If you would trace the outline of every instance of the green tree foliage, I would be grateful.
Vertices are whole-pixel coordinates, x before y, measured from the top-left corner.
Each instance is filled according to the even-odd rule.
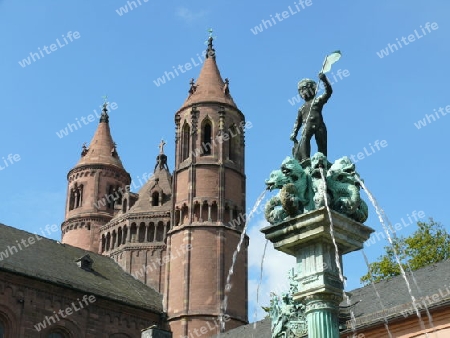
[[[418,229],[413,234],[408,237],[401,237],[393,238],[393,246],[389,246],[385,247],[386,253],[378,258],[378,261],[370,264],[370,271],[361,278],[361,282],[366,285],[372,280],[376,282],[395,276],[400,275],[400,268],[395,257],[394,248],[395,248],[401,263],[405,271],[409,271],[408,263],[413,271],[425,266],[450,258],[450,235],[442,225],[430,218],[428,222],[417,222]]]

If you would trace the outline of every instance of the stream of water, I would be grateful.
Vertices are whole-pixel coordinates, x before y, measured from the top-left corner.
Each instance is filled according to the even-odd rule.
[[[226,314],[227,309],[229,292],[231,291],[232,285],[230,282],[234,272],[234,266],[236,262],[237,256],[241,249],[242,244],[245,238],[246,233],[248,225],[253,215],[256,211],[260,204],[263,200],[267,191],[266,188],[259,196],[250,212],[246,217],[245,224],[241,234],[239,242],[236,249],[233,254],[232,261],[227,277],[225,287],[225,295],[223,300],[221,313],[219,317],[220,324],[220,328],[219,337],[221,331],[222,333],[225,329],[224,315]]]
[[[389,329],[388,322],[387,318],[385,314],[385,308],[380,295],[377,289],[373,280],[373,275],[371,271],[369,262],[366,254],[365,253],[364,249],[361,250],[362,253],[370,275],[370,282],[373,287],[378,299],[380,305],[383,311],[383,313],[384,325],[388,333],[389,337],[389,338],[393,337]]]
[[[267,248],[269,242],[270,241],[266,239],[265,243],[261,260],[260,271],[260,275],[257,287],[256,298],[256,305],[254,312],[254,329],[256,326],[257,317],[259,302],[259,295],[260,287],[262,283],[263,279],[263,270],[265,257]]]
[[[325,204],[329,218],[330,224],[330,233],[335,250],[335,263],[337,267],[340,280],[345,288],[345,282],[341,267],[339,253],[337,244],[335,239],[334,230],[333,218],[332,217],[327,194],[327,185],[325,176],[324,171],[322,167],[319,168],[324,187],[324,191],[323,192],[324,196]],[[355,322],[356,321],[353,310],[350,307],[351,323],[351,327],[354,334],[356,333]],[[343,287],[343,296],[346,301],[347,305],[351,305],[350,299],[346,293]]]
[[[416,304],[416,300],[413,294],[407,277],[404,269],[402,265],[396,249],[394,245],[387,225],[385,220],[383,216],[384,212],[375,199],[362,180],[356,174],[355,176],[358,182],[366,193],[368,197],[375,209],[379,220],[381,224],[389,242],[393,250],[394,255],[402,276],[406,283],[408,292],[412,300],[412,304],[418,318],[421,329],[425,332],[425,325],[422,318],[419,310]],[[430,325],[432,325],[432,318],[427,307],[425,306],[427,312],[428,318],[431,318]],[[425,333],[425,336],[429,338],[428,333]],[[414,272],[410,271],[412,277]],[[412,279],[415,280],[415,278]]]

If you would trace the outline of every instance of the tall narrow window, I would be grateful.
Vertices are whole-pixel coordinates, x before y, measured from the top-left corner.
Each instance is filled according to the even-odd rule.
[[[122,229],[120,226],[118,229],[118,239],[117,241],[118,245],[117,244],[118,248],[122,243],[123,239],[122,234]]]
[[[182,135],[181,154],[181,161],[182,161],[186,160],[189,156],[190,148],[190,128],[189,124],[185,123],[182,130]]]
[[[106,237],[106,249],[108,252],[111,248],[111,235],[108,231],[108,233]]]
[[[138,242],[141,243],[145,242],[146,238],[145,236],[146,232],[146,226],[144,222],[141,222],[139,226],[139,235]]]
[[[76,188],[71,188],[69,192],[69,210],[73,210],[75,205],[75,191],[74,189]]]
[[[121,190],[118,184],[116,187],[115,193],[116,191],[116,203],[121,205],[122,203],[122,196],[123,198],[122,192],[122,188]]]
[[[4,338],[5,333],[5,329],[3,323],[0,322],[0,338]]]
[[[152,198],[152,206],[158,206],[159,204],[159,194],[156,190],[154,193],[153,191]]]
[[[80,185],[77,189],[76,199],[75,204],[75,208],[81,207],[82,205],[83,188],[83,185]]]
[[[212,151],[212,143],[211,145],[212,139],[212,128],[210,120],[206,120],[203,125],[202,132],[202,145],[201,145],[203,152],[202,150],[203,155],[211,155]]]
[[[155,224],[152,222],[150,222],[149,225],[147,237],[147,242],[153,242],[155,238]]]
[[[110,185],[108,191],[106,199],[107,199],[107,207],[110,209],[114,209],[115,201],[116,198],[115,194],[115,190],[113,185]]]
[[[159,221],[156,230],[156,236],[155,240],[158,242],[162,242],[164,239],[164,225],[162,221]]]
[[[136,239],[137,232],[137,228],[136,223],[133,222],[131,225],[130,230],[130,239],[132,243],[137,242],[137,237]]]

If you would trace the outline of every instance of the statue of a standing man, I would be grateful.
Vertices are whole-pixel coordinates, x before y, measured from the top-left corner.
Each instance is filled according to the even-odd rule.
[[[303,79],[298,84],[298,90],[300,95],[305,101],[298,111],[298,116],[294,125],[294,128],[290,138],[294,142],[293,155],[298,161],[301,161],[310,158],[311,147],[310,140],[314,134],[318,148],[318,152],[320,152],[327,156],[327,130],[323,120],[322,111],[324,105],[328,100],[332,93],[332,88],[325,74],[321,72],[319,75],[320,80],[323,82],[325,91],[323,94],[316,98],[316,82],[310,79]],[[303,127],[300,143],[297,142],[297,135],[302,125]]]

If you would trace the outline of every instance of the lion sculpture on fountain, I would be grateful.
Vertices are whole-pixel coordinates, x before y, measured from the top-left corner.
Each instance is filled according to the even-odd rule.
[[[288,217],[294,217],[301,213],[310,211],[315,209],[311,201],[312,193],[310,178],[296,159],[288,157],[282,162],[281,169],[272,171],[269,178],[265,182],[268,190],[280,189],[280,191],[276,196],[272,197],[266,205],[265,212],[266,219],[272,224],[277,223]]]
[[[331,209],[357,221],[363,223],[368,217],[368,205],[360,198],[360,186],[356,177],[355,166],[348,157],[342,157],[331,164],[322,153],[316,153],[304,168],[295,158],[287,157],[282,163],[280,169],[272,171],[269,178],[265,182],[268,190],[279,189],[278,194],[270,199],[265,206],[265,216],[267,221],[272,224],[276,224],[284,220],[325,206],[327,201]],[[326,182],[321,178],[325,177]]]

